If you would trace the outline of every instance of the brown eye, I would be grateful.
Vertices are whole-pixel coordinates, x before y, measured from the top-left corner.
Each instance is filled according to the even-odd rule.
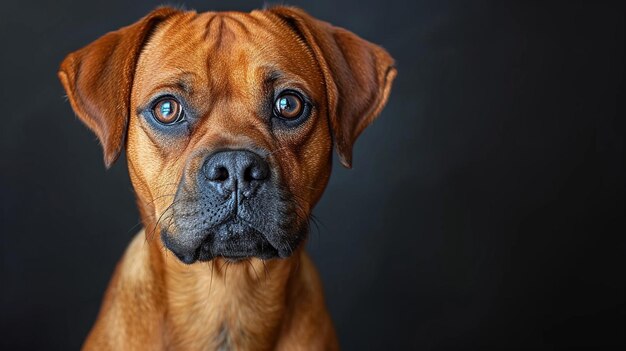
[[[156,119],[160,122],[164,124],[171,124],[178,121],[180,117],[182,109],[178,101],[172,98],[166,98],[159,101],[153,108],[153,114]]]
[[[287,119],[294,119],[300,116],[304,109],[304,103],[300,97],[294,93],[287,92],[282,94],[276,99],[274,108],[277,116]]]

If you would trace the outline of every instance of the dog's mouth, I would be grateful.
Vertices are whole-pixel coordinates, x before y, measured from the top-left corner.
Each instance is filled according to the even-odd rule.
[[[208,261],[220,257],[232,262],[236,262],[252,258],[269,259],[285,256],[267,239],[265,235],[241,218],[233,218],[208,230],[204,233],[200,234],[202,238],[199,245],[194,250],[187,250],[182,248],[174,241],[166,230],[163,230],[161,235],[165,246],[179,258],[183,263],[191,264],[197,261]]]
[[[304,212],[303,207],[281,183],[277,169],[266,164],[264,159],[253,153],[239,150],[219,152],[209,157],[202,169],[208,169],[207,173],[201,173],[191,178],[199,183],[189,187],[186,182],[181,182],[172,204],[165,212],[165,220],[160,222],[162,240],[166,247],[184,263],[189,264],[199,261],[207,261],[220,257],[234,262],[252,258],[268,259],[289,257],[294,252],[308,232],[308,212]],[[238,168],[250,163],[245,172]],[[266,178],[260,176],[262,170]],[[258,166],[265,164],[264,168]]]
[[[263,234],[244,221],[239,218],[235,218],[220,225],[212,230],[212,235],[207,235],[198,249],[197,258],[200,261],[207,261],[217,257],[222,257],[232,261],[237,261],[255,257],[263,259],[268,259],[280,256],[278,251]]]

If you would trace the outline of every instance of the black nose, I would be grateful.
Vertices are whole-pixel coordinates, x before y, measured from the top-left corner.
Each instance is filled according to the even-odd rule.
[[[207,181],[212,185],[221,193],[227,196],[236,191],[244,197],[250,197],[259,185],[268,180],[270,174],[267,162],[259,155],[253,152],[246,150],[231,150],[218,152],[211,155],[207,159],[203,167],[203,173]]]

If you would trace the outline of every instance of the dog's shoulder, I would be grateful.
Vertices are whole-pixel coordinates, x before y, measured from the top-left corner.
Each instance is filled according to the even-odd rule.
[[[126,279],[140,283],[145,282],[146,279],[153,279],[150,269],[150,251],[149,242],[146,237],[144,228],[135,235],[125,251],[122,259],[119,264],[118,269],[121,278]]]
[[[163,341],[161,337],[162,319],[162,305],[159,298],[162,293],[160,290],[159,277],[155,272],[154,261],[151,262],[151,255],[150,242],[146,240],[145,231],[141,231],[135,235],[118,264],[110,284],[105,294],[104,300],[96,323],[85,343],[83,350],[99,350],[138,349],[156,349],[161,348]],[[129,331],[133,331],[133,335],[125,335]]]

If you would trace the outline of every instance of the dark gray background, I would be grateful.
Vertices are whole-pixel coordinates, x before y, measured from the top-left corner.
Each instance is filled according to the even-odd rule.
[[[330,184],[316,210],[321,226],[311,234],[309,249],[324,279],[327,301],[345,350],[390,349],[616,348],[625,343],[625,286],[624,15],[620,2],[374,1],[290,1],[313,15],[349,29],[386,48],[396,58],[399,73],[386,110],[356,143],[353,171],[336,166]],[[137,228],[138,217],[124,159],[106,172],[97,140],[73,115],[55,72],[64,55],[89,43],[106,32],[133,22],[162,2],[125,0],[96,2],[59,0],[46,2],[11,1],[3,3],[0,16],[1,122],[1,288],[1,349],[77,350],[94,320],[113,267]],[[264,5],[259,1],[187,1],[186,6],[200,11],[234,9],[247,11]]]

